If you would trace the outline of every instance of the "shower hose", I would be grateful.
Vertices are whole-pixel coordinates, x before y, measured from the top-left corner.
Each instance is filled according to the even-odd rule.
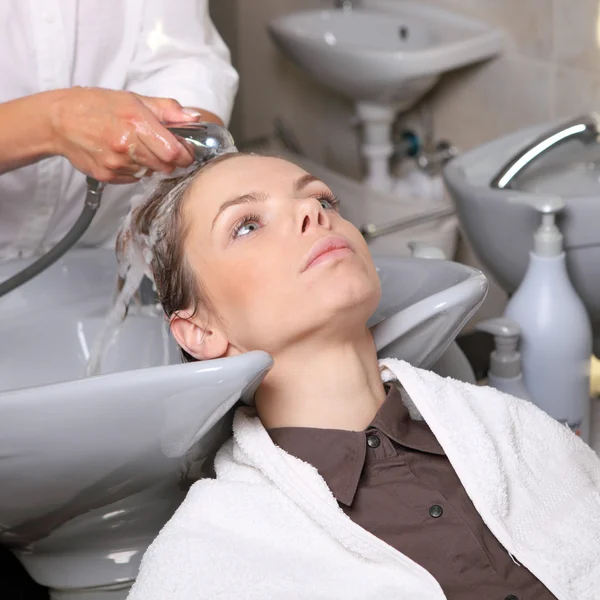
[[[82,236],[88,228],[98,209],[105,184],[87,176],[87,191],[83,210],[75,223],[72,227],[59,242],[46,253],[25,268],[6,280],[0,283],[0,298],[27,282],[50,266],[65,254]]]

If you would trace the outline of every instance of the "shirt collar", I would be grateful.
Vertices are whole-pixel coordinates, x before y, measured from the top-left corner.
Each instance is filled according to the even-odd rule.
[[[281,427],[267,430],[274,443],[288,453],[314,466],[325,481],[338,502],[347,506],[351,506],[355,496],[366,459],[366,432],[298,427]],[[366,431],[378,430],[397,443],[415,450],[444,456],[444,451],[424,421],[412,420],[403,400],[403,394],[407,394],[401,387],[391,386],[386,398]]]
[[[406,406],[410,400],[408,394],[401,385],[392,385],[386,399],[376,414],[369,428],[378,430],[397,443],[405,447],[427,453],[445,456],[444,451],[425,421],[412,419]]]
[[[324,479],[337,501],[347,506],[351,505],[357,490],[366,455],[366,437],[363,431],[355,431],[294,427],[286,427],[267,430],[274,443],[288,453],[310,464],[317,469],[320,475]]]

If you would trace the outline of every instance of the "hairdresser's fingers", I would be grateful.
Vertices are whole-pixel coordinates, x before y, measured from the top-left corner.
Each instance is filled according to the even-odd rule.
[[[154,172],[166,173],[170,173],[174,170],[175,166],[161,160],[148,149],[142,142],[138,140],[137,144],[131,144],[127,153],[131,163],[129,166],[129,172],[134,173],[138,172],[140,167],[144,167]]]
[[[166,123],[178,123],[197,122],[202,113],[195,109],[183,107],[179,102],[171,98],[162,98],[150,97],[138,95],[140,101],[144,103],[146,107],[150,109],[159,121]]]
[[[183,167],[189,166],[193,161],[193,157],[187,148],[178,140],[176,136],[160,123],[150,110],[147,110],[147,115],[145,120],[137,129],[137,138],[153,155],[162,161],[172,166]]]
[[[138,96],[140,100],[151,110],[160,121],[167,124],[172,123],[203,122],[211,122],[224,126],[222,119],[212,112],[202,109],[198,109],[191,107],[184,107],[176,100],[169,98],[161,98],[142,96]]]
[[[128,152],[116,152],[106,153],[101,164],[93,163],[90,165],[92,177],[102,181],[113,183],[113,175],[121,177],[125,176],[139,179],[143,175],[159,169],[166,172],[172,172],[172,167],[159,161],[145,149],[139,156],[135,153],[136,144],[131,144]],[[142,145],[138,142],[137,146]],[[119,182],[123,182],[120,178]]]
[[[140,156],[145,156],[154,157],[154,161],[158,161],[167,166],[160,167],[149,159],[143,161],[140,157],[139,163],[147,165],[157,172],[170,173],[176,168],[185,168],[192,164],[194,160],[194,152],[192,147],[186,142],[182,140],[179,143],[181,150],[175,159],[166,163],[160,160],[158,153],[160,149],[156,142],[156,138],[151,137],[139,137],[139,144],[136,148],[136,152]]]
[[[172,173],[176,166],[159,160],[139,139],[135,139],[128,144],[126,151],[117,152],[113,152],[105,156],[103,160],[103,166],[109,170],[122,175],[124,174],[134,176],[142,170],[145,169],[150,172]]]
[[[176,135],[177,138],[184,147],[188,152],[192,158],[194,161],[195,159],[195,149],[194,147],[189,141],[178,135]]]

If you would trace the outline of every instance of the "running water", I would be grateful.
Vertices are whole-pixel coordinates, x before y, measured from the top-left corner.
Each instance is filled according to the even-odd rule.
[[[108,350],[115,341],[118,334],[128,313],[128,308],[132,299],[138,290],[145,275],[151,276],[150,266],[152,258],[150,239],[145,238],[141,240],[133,236],[131,228],[131,219],[134,208],[133,206],[122,227],[122,232],[118,242],[117,255],[119,268],[118,273],[118,281],[120,285],[111,309],[108,314],[100,333],[95,340],[85,368],[85,377],[100,375],[104,359]]]
[[[121,328],[127,314],[127,309],[131,300],[138,289],[141,283],[145,273],[145,265],[131,265],[127,272],[125,280],[121,289],[116,296],[114,303],[107,317],[99,334],[95,340],[86,365],[85,374],[86,377],[96,376],[101,374],[101,367],[108,350],[114,342]]]

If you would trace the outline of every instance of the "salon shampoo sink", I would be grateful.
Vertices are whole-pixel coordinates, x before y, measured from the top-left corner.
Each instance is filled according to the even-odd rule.
[[[136,574],[144,551],[184,497],[186,486],[203,472],[206,460],[229,434],[230,410],[245,392],[250,396],[272,364],[271,356],[259,351],[234,358],[182,365],[163,317],[151,307],[131,312],[105,358],[102,377],[82,378],[89,351],[102,326],[114,291],[116,264],[113,251],[75,250],[26,285],[0,299],[0,525],[0,544],[10,548],[37,582],[52,589],[52,599],[122,600]],[[24,266],[22,261],[0,265],[0,279],[4,279]]]
[[[0,544],[11,548],[35,580],[50,588],[53,600],[124,600],[146,547],[180,503],[190,482],[207,471],[213,453],[230,431],[231,408],[242,398],[247,401],[273,363],[263,351],[201,363],[179,364],[179,355],[161,316],[151,310],[132,310],[106,357],[103,376],[82,379],[89,348],[100,329],[114,290],[116,267],[113,252],[100,250],[76,250],[13,294],[0,299]],[[382,282],[382,302],[370,322],[380,355],[401,357],[423,367],[432,364],[483,300],[488,285],[480,272],[446,261],[382,257],[375,259]],[[0,266],[0,279],[6,278],[24,265],[16,262]]]
[[[382,285],[382,302],[369,322],[379,356],[400,358],[416,366],[427,369],[434,365],[484,300],[488,289],[488,281],[481,272],[461,264],[444,260],[416,258],[377,257],[375,261]]]
[[[504,165],[535,139],[552,130],[564,120],[560,120],[519,130],[476,148],[454,159],[445,166],[444,175],[447,186],[455,202],[461,223],[477,255],[485,267],[504,290],[510,294],[515,291],[525,274],[533,244],[533,235],[540,222],[540,214],[530,207],[510,200],[528,196],[561,196],[567,206],[557,220],[563,233],[569,274],[590,315],[594,332],[594,353],[600,355],[600,143],[585,144],[576,139],[564,142],[540,156],[525,170],[517,176],[509,189],[491,188],[491,182]]]

